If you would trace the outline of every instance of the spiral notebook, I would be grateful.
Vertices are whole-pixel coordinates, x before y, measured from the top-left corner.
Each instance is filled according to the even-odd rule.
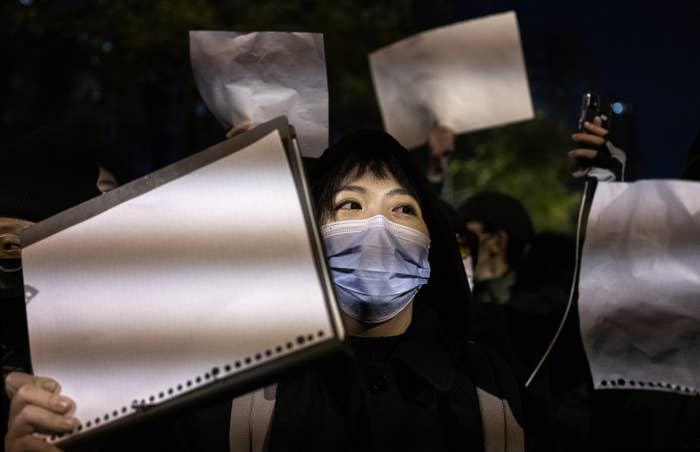
[[[586,195],[596,194],[588,205],[586,235],[582,250],[578,303],[582,340],[590,364],[594,389],[599,390],[629,389],[668,392],[697,397],[700,393],[700,313],[698,302],[700,286],[700,183],[692,181],[668,180],[643,180],[632,183],[598,182]]]
[[[63,393],[76,400],[79,426],[71,433],[49,439],[65,447],[173,409],[181,409],[207,398],[230,397],[269,381],[288,368],[333,352],[341,346],[344,336],[303,173],[300,155],[286,118],[279,118],[35,225],[24,233],[23,266],[33,373],[53,377],[61,383]]]

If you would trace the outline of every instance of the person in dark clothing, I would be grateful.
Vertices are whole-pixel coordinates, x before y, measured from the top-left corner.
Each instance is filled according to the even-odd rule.
[[[474,270],[474,303],[472,303],[471,334],[474,340],[494,348],[509,362],[518,376],[520,381],[524,381],[525,369],[520,359],[516,357],[515,345],[510,330],[510,309],[504,308],[512,302],[517,281],[517,271],[533,233],[533,228],[529,215],[520,202],[511,196],[495,192],[481,192],[470,198],[457,209],[466,229],[478,238],[478,254]]]
[[[466,342],[467,331],[464,322],[469,295],[453,233],[442,216],[442,209],[423,177],[408,161],[409,156],[397,142],[382,132],[361,132],[348,137],[326,152],[315,166],[310,178],[324,228],[338,221],[374,221],[380,214],[399,224],[407,225],[401,216],[418,214],[426,224],[413,223],[430,234],[430,276],[427,284],[421,287],[410,304],[389,321],[401,320],[404,315],[411,315],[407,327],[386,330],[387,323],[369,324],[369,318],[357,319],[339,296],[349,333],[352,354],[333,357],[316,366],[285,377],[278,383],[275,409],[269,430],[267,443],[269,450],[484,450],[484,435],[475,386],[488,387],[490,392],[518,404],[517,388],[507,367],[492,352]],[[225,432],[230,419],[230,403],[223,402],[205,414],[199,412],[181,421],[182,443],[188,443],[188,450],[219,450],[225,446],[227,438],[215,432]],[[328,243],[330,267],[334,269],[333,244]],[[394,200],[383,195],[397,190],[404,193]],[[207,427],[213,434],[201,435],[196,432]]]
[[[498,192],[480,192],[459,207],[466,229],[478,237],[478,257],[474,271],[475,279],[474,300],[472,304],[471,333],[474,340],[496,349],[506,360],[515,373],[522,390],[524,403],[527,408],[525,421],[535,450],[573,450],[571,441],[561,441],[567,446],[558,448],[558,438],[564,436],[580,440],[588,432],[588,428],[569,427],[572,417],[580,419],[578,405],[570,400],[569,394],[579,381],[578,375],[572,382],[568,379],[553,382],[551,365],[559,369],[562,363],[571,363],[570,355],[580,357],[580,347],[572,347],[570,337],[573,330],[570,323],[565,331],[566,344],[558,346],[556,354],[546,361],[528,387],[524,386],[554,337],[566,307],[574,262],[574,242],[568,237],[560,234],[546,233],[535,234],[529,213],[517,199]],[[570,377],[559,372],[555,378]]]
[[[355,357],[350,361],[282,382],[279,391],[279,422],[273,421],[271,428],[272,446],[297,444],[301,449],[306,441],[296,433],[306,425],[322,425],[323,450],[378,450],[393,449],[416,450],[480,450],[483,446],[480,419],[474,397],[474,384],[484,379],[477,374],[486,369],[472,369],[468,350],[463,349],[466,332],[464,322],[469,294],[453,234],[441,213],[441,208],[420,174],[408,164],[406,151],[385,133],[365,132],[348,137],[322,157],[312,181],[322,221],[371,216],[371,200],[365,199],[366,204],[352,205],[354,212],[342,212],[343,203],[333,216],[333,200],[343,202],[345,197],[355,200],[357,195],[342,189],[343,184],[356,184],[366,178],[369,186],[373,179],[391,176],[411,194],[405,201],[413,200],[406,207],[422,214],[430,239],[430,280],[418,292],[414,301],[412,321],[404,334],[370,338],[363,335],[350,340]],[[499,366],[501,378],[508,378],[507,370]],[[333,413],[333,418],[323,421],[328,413]],[[274,440],[277,434],[282,440]],[[329,256],[332,269],[333,258]]]
[[[25,302],[22,280],[19,233],[26,228],[39,221],[99,194],[99,185],[108,185],[109,172],[103,169],[101,173],[95,158],[95,148],[92,143],[85,144],[80,133],[68,127],[44,126],[2,147],[3,175],[0,179],[0,346],[2,350],[2,377],[13,371],[31,372],[26,325]],[[7,425],[8,401],[3,391],[0,418],[3,436]]]
[[[365,131],[352,134],[326,151],[312,169],[311,182],[339,303],[350,339],[351,354],[341,354],[282,377],[277,385],[274,410],[265,442],[267,450],[484,450],[496,427],[502,437],[505,424],[513,433],[498,450],[522,450],[523,433],[518,424],[522,414],[516,385],[507,366],[488,350],[467,342],[467,311],[470,295],[455,238],[422,174],[411,165],[406,149],[384,132]],[[209,408],[187,413],[165,430],[141,434],[161,440],[157,447],[184,450],[230,450],[231,400],[222,400]],[[485,396],[500,399],[507,423],[494,427],[479,411]],[[137,448],[142,444],[125,437],[109,446]],[[31,404],[28,390],[13,399],[13,405]],[[39,426],[51,430],[60,430],[59,425],[45,418]],[[33,407],[51,413],[51,406],[34,403]]]
[[[622,389],[606,390],[593,390],[590,369],[587,369],[587,392],[583,402],[590,405],[590,449],[605,451],[634,450],[640,452],[696,451],[700,449],[700,398],[688,395],[648,390]],[[584,133],[576,133],[571,136],[580,148],[568,152],[570,158],[585,157],[596,160],[596,165],[609,173],[614,173],[609,160],[597,158],[601,146],[608,146],[608,130],[600,126],[600,121],[597,117],[593,124],[586,124]],[[680,179],[700,181],[700,133],[689,149],[680,175]],[[579,174],[575,173],[574,177],[585,176],[586,172]],[[621,181],[620,177],[617,177],[608,181]],[[581,359],[587,368],[584,354]],[[578,326],[577,319],[569,319]],[[601,181],[607,179],[595,177]],[[578,363],[577,368],[583,367]]]
[[[13,369],[28,369],[25,345],[21,354],[15,347],[21,345],[27,332],[16,331],[24,325],[24,296],[21,284],[21,271],[19,234],[24,228],[98,195],[107,189],[116,186],[116,181],[111,172],[98,165],[95,154],[104,148],[91,143],[83,144],[79,131],[65,127],[44,126],[10,144],[3,147],[3,164],[6,169],[0,182],[0,292],[2,315],[3,376]]]
[[[518,200],[510,196],[496,192],[480,192],[470,198],[458,208],[467,229],[479,238],[479,254],[475,269],[475,283],[483,288],[474,294],[484,303],[507,304],[510,298],[510,289],[516,282],[516,273],[528,245],[534,233],[534,229],[529,214]]]

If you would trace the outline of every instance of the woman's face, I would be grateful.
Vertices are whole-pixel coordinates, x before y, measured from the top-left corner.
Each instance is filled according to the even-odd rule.
[[[392,175],[388,174],[386,178],[378,178],[370,171],[366,171],[364,175],[358,178],[346,180],[333,198],[333,210],[329,215],[325,215],[321,223],[326,224],[334,221],[355,220],[367,219],[377,215],[382,215],[391,221],[420,231],[429,236],[428,229],[423,217],[418,201],[403,187],[396,180]]]

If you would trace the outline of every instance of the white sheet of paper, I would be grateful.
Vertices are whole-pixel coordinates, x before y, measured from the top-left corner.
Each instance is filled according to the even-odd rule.
[[[426,143],[430,130],[436,125],[447,126],[459,134],[530,119],[534,116],[516,16],[514,12],[507,12],[439,28],[418,34],[390,45],[374,52],[369,56],[371,71],[386,131],[409,149]]]
[[[592,371],[595,389],[640,389],[663,390],[696,395],[700,389],[700,183],[668,180],[650,180],[631,183],[599,183],[591,205],[582,257],[579,285],[579,304],[581,333]]]
[[[215,31],[190,31],[190,54],[194,77],[200,93],[209,109],[227,130],[232,126],[248,120],[257,125],[282,115],[287,116],[297,135],[303,156],[318,157],[328,146],[328,90],[323,35],[315,33],[269,32],[246,33]]]
[[[109,416],[111,420],[132,413],[133,401],[162,402],[210,382],[212,368],[219,368],[218,379],[311,345],[296,343],[299,336],[313,336],[312,345],[334,336],[296,189],[277,130],[252,145],[26,247],[23,251],[25,282],[39,291],[27,305],[33,367],[38,375],[51,376],[60,382],[63,393],[77,400],[77,416],[84,424]],[[224,369],[238,360],[243,368]]]

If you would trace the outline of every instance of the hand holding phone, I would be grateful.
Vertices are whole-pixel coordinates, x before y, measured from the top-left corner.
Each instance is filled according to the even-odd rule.
[[[610,102],[593,92],[586,92],[582,97],[582,101],[579,120],[577,129],[579,133],[584,133],[587,131],[584,127],[585,122],[594,123],[596,117],[600,117],[600,122],[599,126],[605,129],[610,129],[612,114],[612,108]]]
[[[579,147],[569,152],[569,158],[574,159],[577,165],[572,175],[577,178],[589,175],[592,168],[601,168],[617,180],[621,180],[621,174],[624,164],[617,159],[612,157],[609,150],[607,137],[609,132],[612,115],[612,106],[607,100],[595,93],[588,92],[583,95],[581,102],[581,111],[578,123],[577,132],[571,136]]]

